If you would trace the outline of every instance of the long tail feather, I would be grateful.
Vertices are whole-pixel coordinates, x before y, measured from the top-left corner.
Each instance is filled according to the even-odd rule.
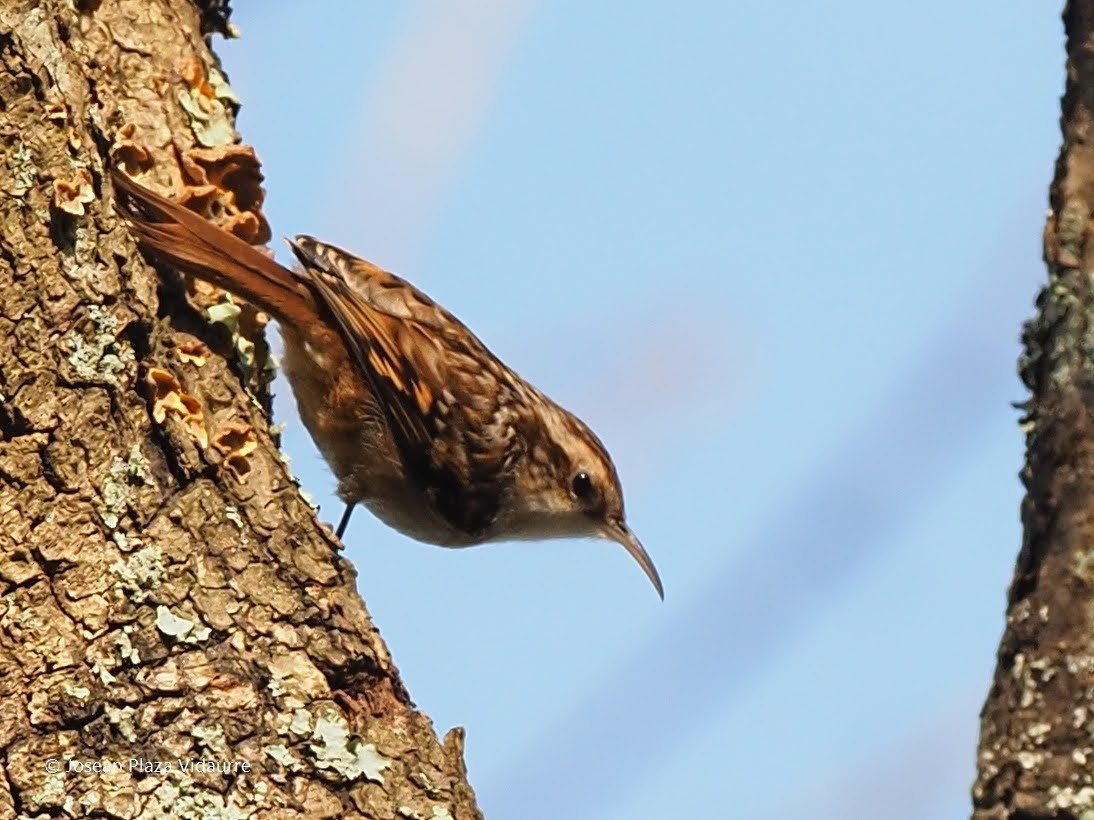
[[[116,169],[112,177],[122,211],[139,243],[155,256],[175,268],[211,283],[244,299],[270,314],[281,323],[305,329],[313,327],[320,321],[314,302],[306,288],[290,271],[239,238],[217,227],[197,214],[135,182]]]

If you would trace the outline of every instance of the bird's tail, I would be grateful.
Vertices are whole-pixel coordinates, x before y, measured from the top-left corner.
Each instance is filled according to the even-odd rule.
[[[214,225],[197,214],[135,182],[115,169],[111,174],[121,211],[140,245],[154,256],[179,270],[211,283],[242,298],[271,315],[281,323],[307,330],[320,321],[313,298],[306,287],[295,278],[292,272],[244,241]]]

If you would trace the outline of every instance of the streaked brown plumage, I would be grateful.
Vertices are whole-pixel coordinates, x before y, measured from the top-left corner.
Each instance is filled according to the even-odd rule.
[[[123,210],[140,245],[166,263],[246,299],[279,320],[285,344],[284,369],[297,400],[300,416],[338,480],[338,495],[348,505],[338,530],[341,536],[355,503],[366,505],[379,519],[415,539],[451,548],[502,540],[592,536],[617,541],[637,560],[663,598],[661,582],[649,556],[625,523],[622,490],[610,455],[588,427],[501,363],[460,320],[404,280],[344,251],[303,235],[289,243],[303,269],[291,272],[250,245],[116,171],[111,175]]]

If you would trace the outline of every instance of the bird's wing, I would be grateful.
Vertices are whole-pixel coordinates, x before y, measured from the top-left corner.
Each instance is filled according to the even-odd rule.
[[[515,433],[514,376],[460,321],[404,280],[348,253],[305,236],[298,236],[291,246],[305,268],[302,275],[334,317],[385,414],[408,475],[436,510],[451,524],[474,539],[485,537],[510,489],[518,438]]]

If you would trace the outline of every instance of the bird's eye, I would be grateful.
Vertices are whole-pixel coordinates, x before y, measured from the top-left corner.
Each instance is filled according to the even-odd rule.
[[[579,499],[586,502],[592,501],[595,496],[595,489],[591,480],[587,473],[583,472],[577,472],[572,479],[571,487],[573,494]]]

